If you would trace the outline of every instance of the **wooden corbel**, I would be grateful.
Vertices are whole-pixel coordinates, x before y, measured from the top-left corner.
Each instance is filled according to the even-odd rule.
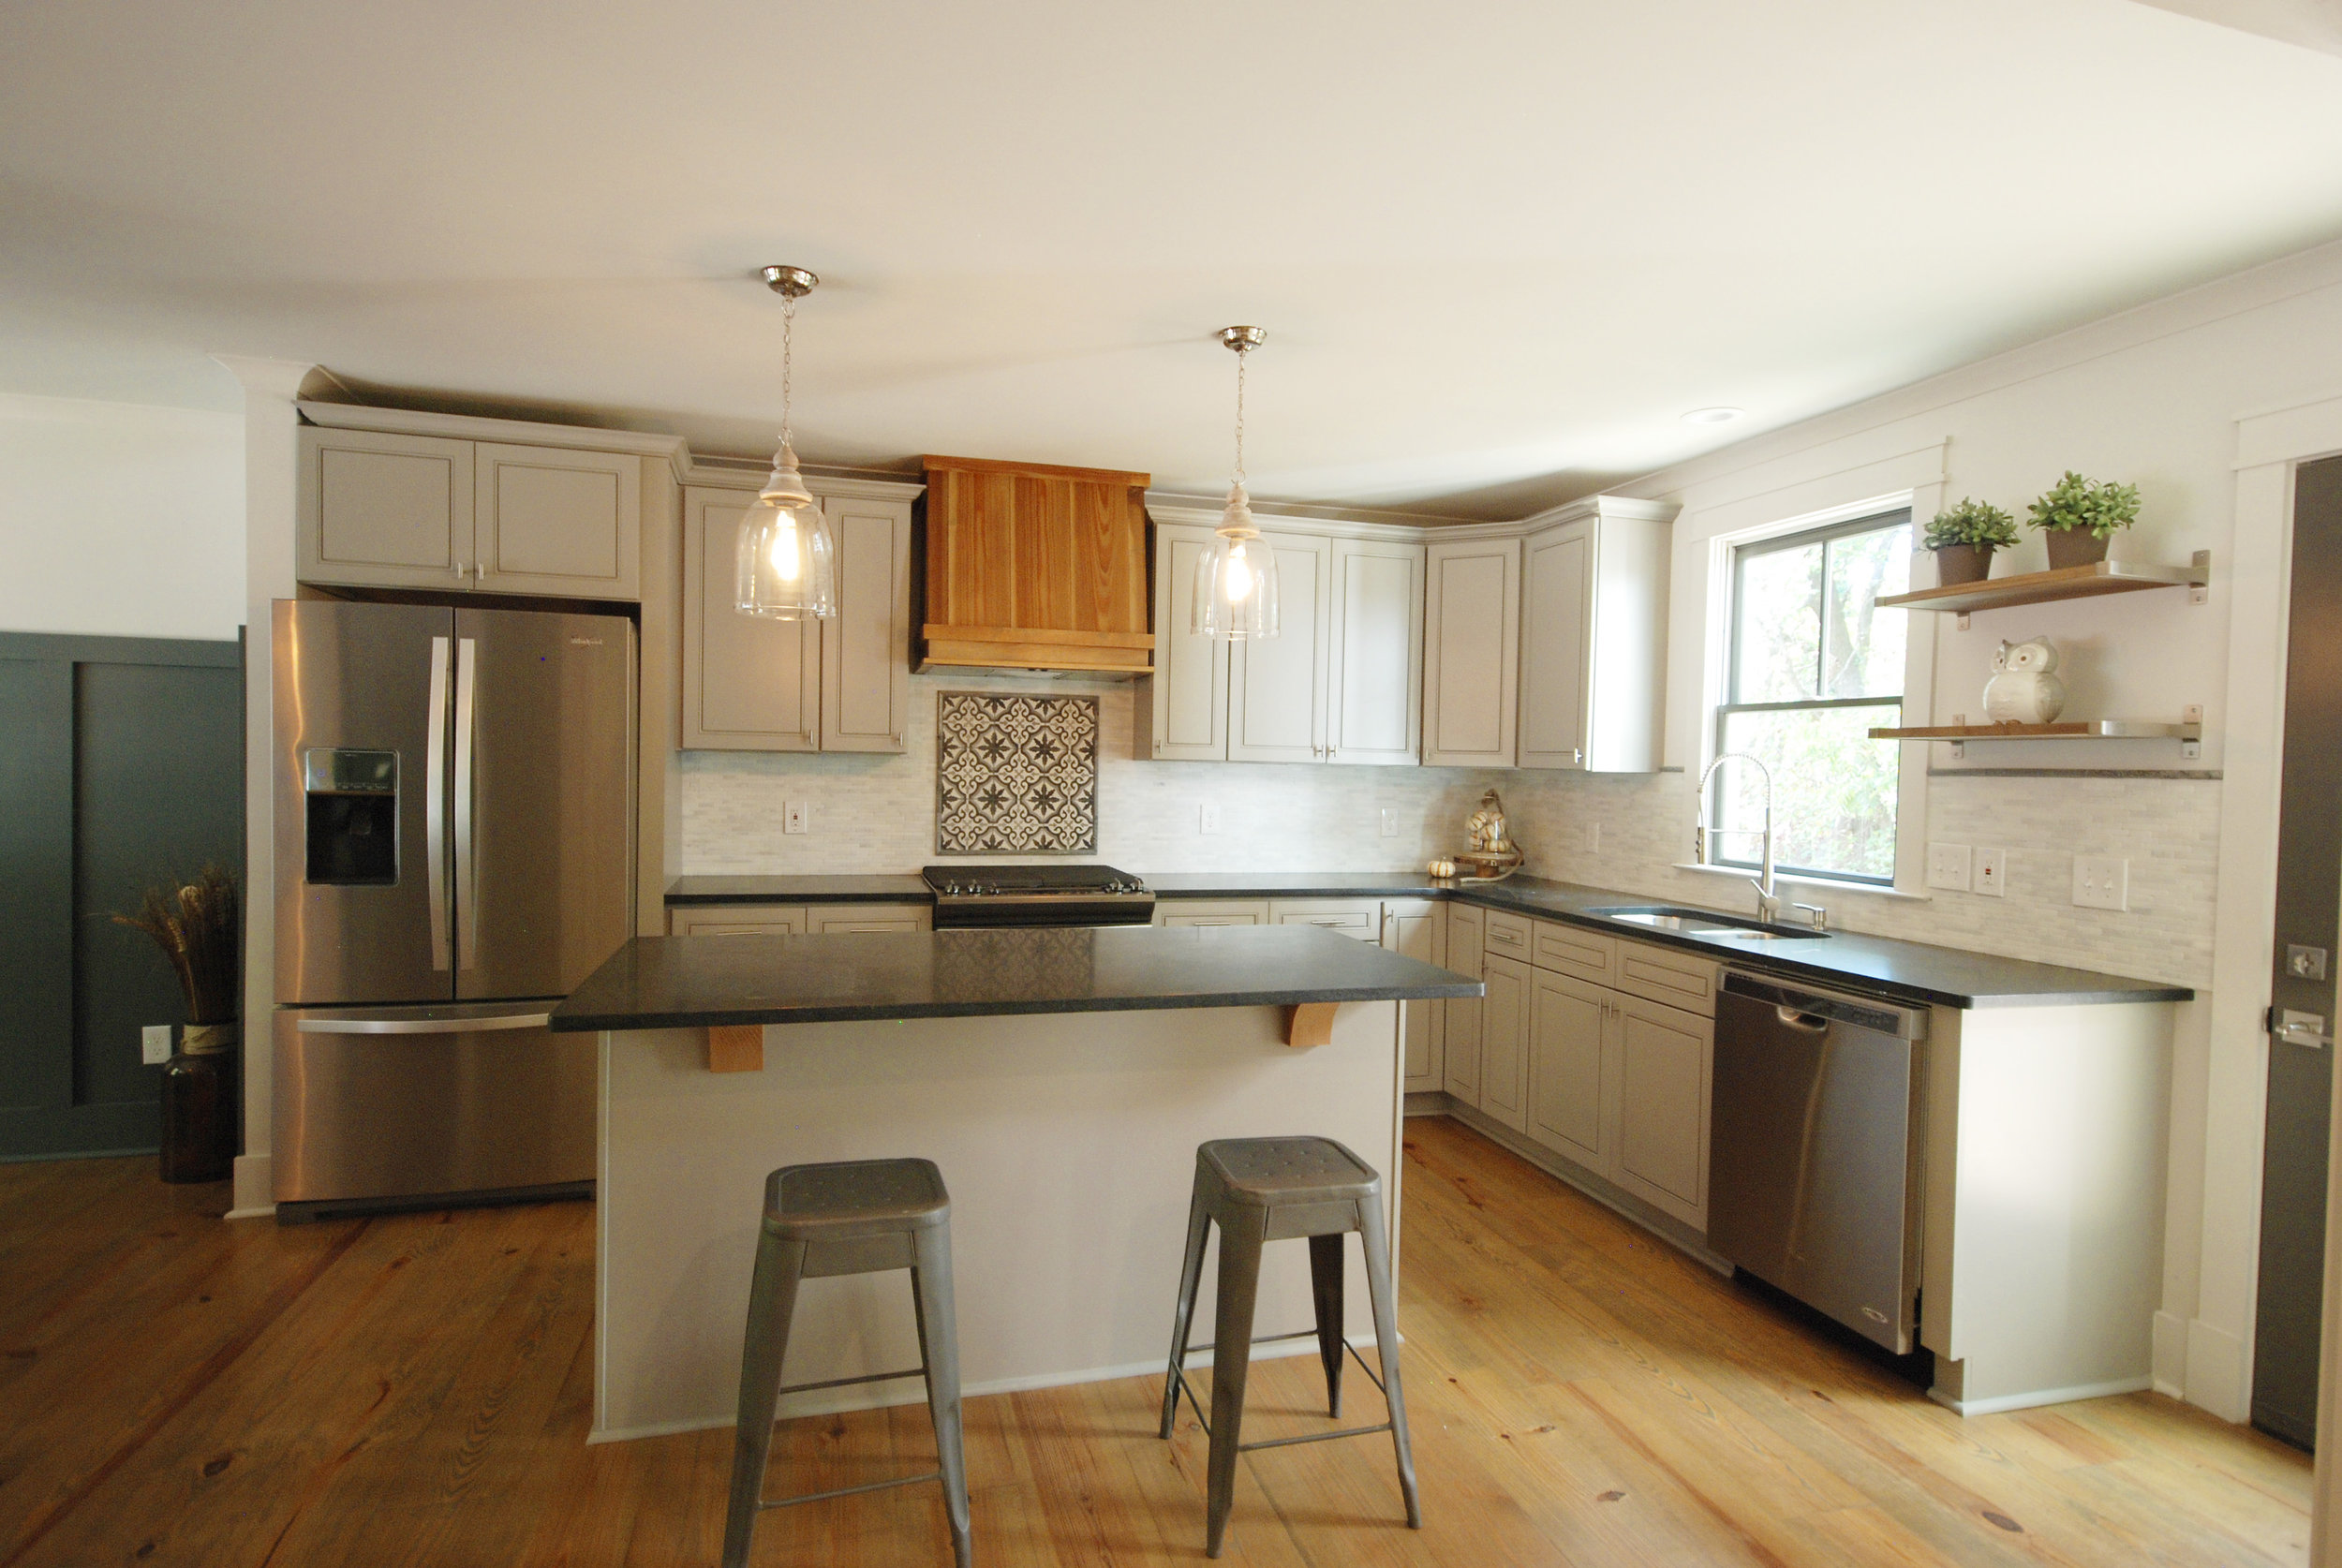
[[[707,1070],[716,1072],[761,1072],[763,1066],[763,1027],[760,1025],[713,1026],[706,1030]]]
[[[1334,1019],[1341,1003],[1328,1001],[1297,1004],[1288,1009],[1286,1044],[1297,1048],[1323,1045],[1330,1042]]]

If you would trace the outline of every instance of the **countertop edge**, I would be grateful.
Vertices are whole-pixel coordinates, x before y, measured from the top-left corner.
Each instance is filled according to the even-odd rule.
[[[876,1022],[971,1017],[1188,1010],[1356,1002],[1468,998],[1485,994],[1482,984],[1471,983],[1440,986],[1369,986],[1328,992],[1324,987],[1253,992],[1097,998],[1038,998],[986,1002],[880,1003],[726,1008],[658,1013],[563,1013],[556,1008],[551,1015],[550,1031],[566,1033],[621,1032],[735,1025],[784,1025],[830,1022]]]

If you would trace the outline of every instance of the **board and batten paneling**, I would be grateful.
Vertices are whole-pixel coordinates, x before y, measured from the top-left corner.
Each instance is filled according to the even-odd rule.
[[[839,614],[821,623],[821,747],[825,751],[903,752],[909,726],[912,613],[910,584],[911,515],[908,503],[824,496],[822,503],[836,553]]]
[[[733,609],[738,531],[754,493],[693,485],[684,491],[685,539],[683,688],[679,745],[685,749],[808,751],[820,748],[821,621],[784,621],[742,614]]]
[[[1419,761],[1421,738],[1425,552],[1421,544],[1345,539],[1334,540],[1328,673],[1327,761],[1353,764],[1408,764]]]
[[[1279,634],[1273,638],[1236,642],[1230,652],[1227,754],[1230,761],[1303,762],[1322,761],[1326,748],[1329,642],[1332,614],[1332,540],[1323,537],[1264,533],[1255,547],[1274,550],[1279,585]]]
[[[1155,665],[1134,707],[1135,754],[1139,760],[1224,761],[1228,755],[1227,717],[1230,643],[1223,640],[1195,634],[1191,630],[1196,562],[1214,536],[1210,527],[1178,524],[1155,525],[1154,614]]]
[[[1434,541],[1426,548],[1427,597],[1425,622],[1423,762],[1432,765],[1511,766],[1515,764],[1521,543],[1519,538]]]
[[[508,592],[576,598],[632,599],[640,597],[641,516],[641,459],[631,454],[482,442],[474,448],[476,555],[473,586]]]

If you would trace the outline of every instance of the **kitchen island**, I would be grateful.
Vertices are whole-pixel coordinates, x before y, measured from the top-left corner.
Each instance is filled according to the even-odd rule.
[[[897,1156],[935,1159],[951,1191],[963,1381],[973,1395],[1160,1370],[1166,1352],[1196,1144],[1210,1138],[1309,1133],[1339,1139],[1384,1172],[1396,1259],[1401,1096],[1398,1002],[1480,995],[1482,983],[1313,927],[1179,929],[1015,928],[828,937],[636,938],[553,1012],[555,1030],[600,1034],[596,1441],[727,1425],[732,1415],[764,1176],[784,1163]],[[800,1295],[786,1376],[792,1383],[848,1377],[918,1364],[909,1290],[897,1275],[809,1280]],[[1263,1271],[1255,1333],[1290,1333],[1312,1322],[1305,1249],[1271,1248]],[[921,1398],[916,1380],[792,1397],[784,1414]],[[1353,1250],[1350,1333],[1368,1335],[1363,1275]]]

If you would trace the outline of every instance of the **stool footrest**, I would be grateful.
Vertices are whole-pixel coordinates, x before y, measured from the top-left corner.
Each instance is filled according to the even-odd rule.
[[[855,1376],[785,1386],[776,1391],[782,1395],[880,1382],[924,1378],[928,1370],[925,1366],[908,1370]]]
[[[805,1494],[780,1499],[759,1499],[757,1507],[765,1510],[862,1494],[905,1486],[941,1481],[943,1477],[940,1472],[897,1478],[811,1494]]]
[[[1346,1428],[1332,1431],[1239,1443],[1237,1448],[1239,1453],[1257,1450],[1307,1443],[1354,1436],[1377,1434],[1392,1430],[1392,1423],[1387,1421],[1375,1426]]]
[[[1386,1422],[1377,1427],[1351,1428],[1318,1434],[1238,1444],[1238,1452],[1392,1430],[1391,1422]],[[1198,1425],[1208,1440],[1212,1436],[1204,1402],[1193,1393],[1183,1366],[1176,1368],[1178,1391],[1184,1395],[1194,1411]],[[1342,1345],[1373,1385],[1388,1398],[1384,1383],[1356,1347],[1345,1339]],[[1289,1334],[1264,1337],[1251,1342],[1256,1345],[1315,1336],[1314,1329]],[[1188,1354],[1211,1347],[1189,1347]]]

